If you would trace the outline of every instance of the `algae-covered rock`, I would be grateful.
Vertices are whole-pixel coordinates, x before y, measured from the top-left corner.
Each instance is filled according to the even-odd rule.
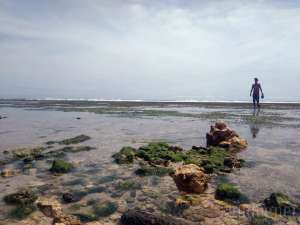
[[[141,184],[133,180],[129,180],[121,182],[120,182],[116,185],[116,189],[119,190],[123,191],[132,190],[141,189]]]
[[[221,182],[223,183],[218,184],[215,195],[216,198],[220,200],[226,201],[232,203],[244,203],[248,202],[248,200],[246,196],[242,194],[238,188],[233,185],[229,183]]]
[[[51,169],[49,170],[53,173],[67,173],[71,171],[74,167],[73,164],[70,163],[63,160],[54,160]]]
[[[106,217],[116,212],[118,208],[118,205],[116,203],[112,202],[109,202],[105,203],[105,204],[101,206],[97,206],[97,204],[94,208],[94,212],[97,217]]]
[[[128,164],[133,163],[136,153],[136,149],[131,147],[130,147],[126,146],[128,147],[124,147],[117,153],[116,153],[112,156],[115,160],[116,163],[121,164]]]
[[[65,140],[59,141],[50,141],[46,142],[47,145],[51,145],[56,144],[65,145],[78,144],[80,143],[91,139],[92,138],[86,135],[82,134],[83,135],[79,135],[73,138],[63,139]]]
[[[17,192],[7,195],[4,197],[4,201],[8,204],[21,205],[29,205],[34,203],[37,199],[38,198],[36,194],[33,192],[29,190],[21,190]]]
[[[255,216],[251,217],[249,223],[250,221],[250,225],[273,225],[274,223],[274,221],[270,218],[260,215],[253,215]]]
[[[159,176],[163,176],[171,173],[174,172],[174,169],[172,168],[156,166],[144,166],[146,165],[142,166],[138,169],[135,172],[136,175],[143,176],[153,176],[151,175]]]
[[[10,217],[18,219],[23,219],[27,217],[32,213],[37,210],[35,206],[30,204],[31,205],[20,205],[13,209],[12,209],[10,213]]]
[[[264,206],[269,210],[279,214],[289,215],[293,215],[299,213],[300,211],[300,205],[290,200],[288,196],[282,193],[272,193],[269,198],[265,199],[264,202]]]
[[[42,152],[46,149],[43,147],[37,147],[33,148],[25,148],[13,150],[12,153],[15,158],[23,159],[26,158],[40,158],[42,154]]]
[[[193,164],[188,164],[190,165],[184,165],[180,167],[176,168],[175,172],[171,175],[173,178],[179,191],[185,192],[188,193],[196,193],[200,194],[204,192],[206,189],[208,185],[209,178],[201,169],[201,168]]]

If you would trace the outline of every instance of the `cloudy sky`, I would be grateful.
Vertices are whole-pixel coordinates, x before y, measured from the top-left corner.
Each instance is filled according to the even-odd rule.
[[[243,1],[215,0],[89,0],[0,0],[0,98],[77,98],[177,100],[189,99],[206,100],[248,100],[250,86],[254,75],[260,78],[267,100],[274,101],[300,101],[299,79],[300,75],[300,3],[296,0]]]

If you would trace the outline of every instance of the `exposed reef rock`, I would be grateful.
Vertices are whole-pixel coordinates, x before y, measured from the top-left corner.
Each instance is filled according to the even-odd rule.
[[[188,193],[196,193],[200,194],[204,192],[206,189],[208,184],[209,178],[199,167],[193,164],[188,164],[190,165],[184,165],[180,167],[177,168],[174,173],[170,173],[173,178],[179,190],[180,191]]]
[[[240,138],[240,136],[233,130],[228,127],[225,123],[219,122],[214,125],[216,126],[211,126],[211,128],[210,132],[206,134],[207,146],[217,146],[225,148],[235,149],[239,150],[241,149],[245,149],[248,145],[247,141],[244,139]]]

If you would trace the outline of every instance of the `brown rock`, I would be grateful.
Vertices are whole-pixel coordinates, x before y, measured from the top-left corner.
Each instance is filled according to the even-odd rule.
[[[211,126],[211,128],[210,132],[206,134],[207,146],[217,146],[227,148],[242,149],[246,148],[248,144],[246,140],[239,137],[239,136],[235,131],[231,129],[224,123],[216,123],[215,126]]]
[[[16,170],[5,169],[1,171],[1,176],[5,178],[12,177],[20,174],[20,172]]]
[[[37,201],[37,205],[40,210],[45,216],[54,218],[59,216],[62,215],[62,209],[61,205],[56,199],[52,198],[50,198],[40,197]]]
[[[177,168],[173,174],[171,174],[179,190],[180,191],[188,193],[196,193],[200,194],[204,192],[207,189],[209,177],[197,166],[193,164],[188,164],[190,165],[184,165],[180,167]]]

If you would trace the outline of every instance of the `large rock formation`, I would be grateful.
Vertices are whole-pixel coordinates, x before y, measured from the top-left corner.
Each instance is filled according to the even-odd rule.
[[[188,164],[190,165],[184,165],[180,167],[176,168],[175,172],[171,174],[179,190],[180,191],[188,193],[195,193],[199,194],[203,193],[206,189],[208,184],[209,178],[199,167],[193,164]]]
[[[221,122],[216,122],[215,126],[211,126],[211,128],[210,132],[206,134],[207,146],[217,146],[226,148],[237,149],[243,149],[247,147],[248,145],[246,140],[241,138],[240,137],[235,131],[229,128],[226,124]]]
[[[134,210],[130,210],[122,215],[120,222],[121,225],[191,225],[194,223],[189,223],[184,220],[180,219],[176,219],[172,217],[168,216],[165,216],[157,215],[147,212]]]

